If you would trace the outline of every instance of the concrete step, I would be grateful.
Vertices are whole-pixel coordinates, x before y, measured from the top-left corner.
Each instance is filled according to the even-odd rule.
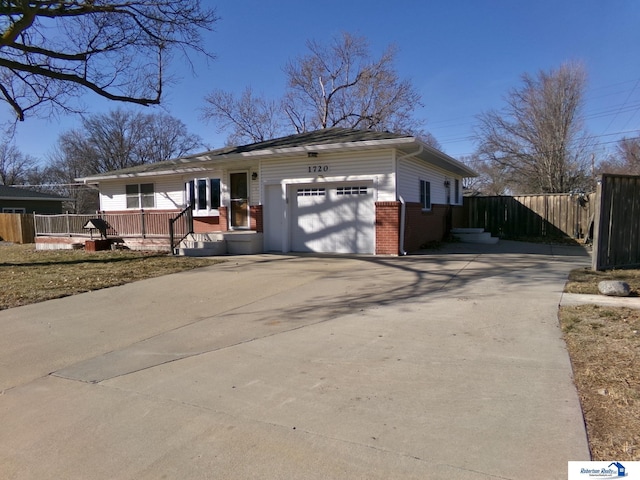
[[[226,240],[216,241],[199,241],[185,240],[181,242],[180,246],[184,248],[193,248],[216,249],[222,249],[220,248],[226,249]]]
[[[181,256],[197,257],[212,256],[218,256],[226,254],[226,249],[222,253],[220,249],[198,248],[187,248],[181,247],[177,249],[177,254]]]
[[[451,234],[457,239],[464,243],[483,244],[494,244],[498,243],[499,239],[498,237],[492,237],[490,232],[486,232],[481,228],[457,228],[451,230]]]
[[[225,240],[225,236],[224,232],[212,232],[210,233],[193,233],[188,235],[185,239],[186,241],[207,242],[212,242],[223,241]]]
[[[484,229],[482,228],[452,228],[451,231],[452,234],[471,234],[484,233]]]
[[[227,255],[227,243],[222,234],[216,233],[207,233],[205,234],[190,234],[181,242],[177,250],[178,255],[189,256],[210,256]]]
[[[254,232],[233,232],[225,236],[227,244],[227,250],[229,254],[236,255],[256,254],[264,252],[263,239],[263,234]]]
[[[263,234],[251,231],[236,231],[232,232],[206,233],[192,234],[188,235],[181,243],[177,251],[178,255],[195,256],[240,255],[263,253]]]

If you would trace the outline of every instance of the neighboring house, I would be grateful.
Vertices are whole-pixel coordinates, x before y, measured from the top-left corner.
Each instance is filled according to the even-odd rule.
[[[108,214],[145,211],[178,212],[191,206],[195,233],[239,231],[252,231],[260,236],[260,252],[312,252],[386,254],[396,255],[419,249],[425,242],[441,240],[450,228],[452,210],[462,206],[462,178],[476,176],[475,172],[456,160],[410,136],[379,132],[332,128],[290,136],[244,146],[219,149],[169,161],[139,166],[77,179],[100,189],[100,209]]]
[[[37,192],[26,188],[22,188],[0,185],[0,213],[18,213],[27,214],[31,213],[46,214],[59,214],[63,212],[63,202],[67,201],[70,199],[53,194]]]

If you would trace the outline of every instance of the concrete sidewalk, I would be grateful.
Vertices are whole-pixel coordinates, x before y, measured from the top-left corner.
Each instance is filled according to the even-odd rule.
[[[496,479],[564,479],[568,460],[589,460],[586,436],[568,358],[556,318],[567,271],[590,263],[583,249],[503,242],[497,246],[459,246],[404,258],[259,255],[229,258],[225,264],[0,312],[0,477],[14,479],[280,478],[321,479]]]

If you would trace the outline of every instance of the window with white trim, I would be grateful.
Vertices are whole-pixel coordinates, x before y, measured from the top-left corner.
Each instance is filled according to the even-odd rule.
[[[21,208],[15,207],[16,208],[8,207],[3,207],[2,209],[2,213],[24,214],[26,213],[26,209],[25,208]]]
[[[186,203],[194,210],[201,211],[217,210],[220,206],[221,183],[219,178],[203,178],[191,180],[185,184]]]
[[[431,199],[430,182],[424,180],[420,180],[420,202],[423,210],[431,210]]]
[[[455,203],[458,204],[460,203],[460,181],[459,179],[455,179]]]
[[[126,209],[155,208],[154,183],[147,183],[145,184],[132,184],[126,185]]]

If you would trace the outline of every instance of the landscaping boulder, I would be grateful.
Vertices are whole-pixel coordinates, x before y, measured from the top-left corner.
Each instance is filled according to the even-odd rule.
[[[601,281],[598,285],[598,289],[601,294],[609,296],[616,296],[625,297],[630,295],[630,289],[629,285],[625,282],[621,281]]]

